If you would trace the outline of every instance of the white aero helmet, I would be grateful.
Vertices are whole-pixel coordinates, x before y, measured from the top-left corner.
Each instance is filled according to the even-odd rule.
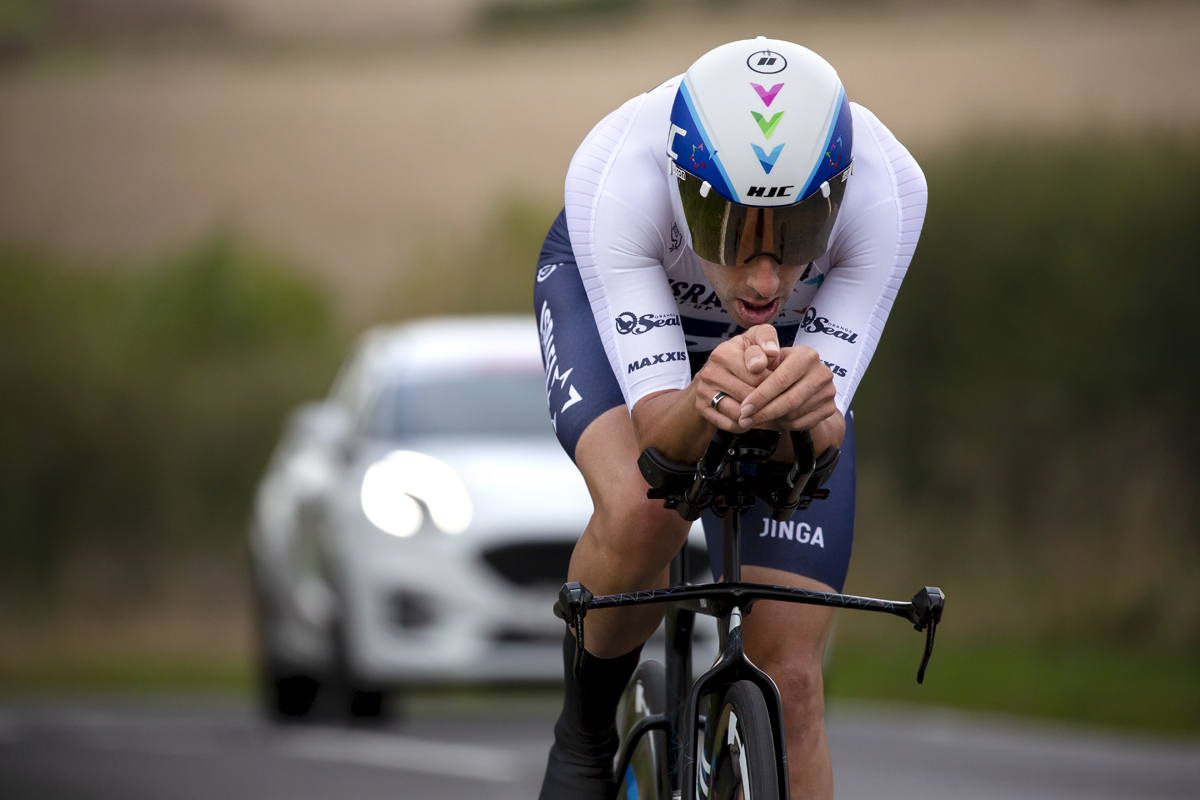
[[[807,264],[824,254],[852,168],[853,127],[849,103],[834,68],[814,52],[793,43],[761,37],[722,45],[701,57],[688,69],[675,95],[667,144],[676,222],[688,231],[692,250],[703,259],[722,265],[744,264],[763,253],[788,266]]]

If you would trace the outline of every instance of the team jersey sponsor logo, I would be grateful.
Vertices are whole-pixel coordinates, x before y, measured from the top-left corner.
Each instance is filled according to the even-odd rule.
[[[537,272],[536,279],[538,283],[545,281],[555,271],[557,267],[563,266],[564,262],[558,262],[560,263],[549,264],[541,267]]]
[[[574,367],[561,372],[553,334],[554,323],[548,303],[544,302],[541,311],[539,323],[539,331],[546,374],[546,383],[547,403],[551,413],[552,426],[557,430],[557,416],[576,404],[582,401],[582,397],[573,384],[567,384]],[[557,400],[562,399],[561,393],[566,390],[566,398],[559,408]]]
[[[676,223],[672,223],[671,232],[671,243],[669,248],[669,252],[674,252],[682,246],[682,235]]]
[[[663,314],[659,315],[649,314],[638,316],[631,312],[623,312],[614,319],[616,331],[622,335],[632,334],[640,335],[656,328],[680,326],[679,316],[675,314]]]
[[[827,317],[818,316],[815,307],[810,306],[802,319],[801,326],[804,331],[810,333],[820,333],[838,338],[850,343],[856,342],[857,333],[847,328],[831,323]]]
[[[801,544],[807,544],[824,548],[824,538],[822,526],[813,527],[806,522],[783,521],[777,522],[768,518],[763,518],[764,528],[759,534],[760,539],[765,537],[793,540]]]
[[[659,353],[652,356],[643,358],[639,361],[630,362],[627,366],[627,374],[631,374],[641,369],[654,365],[671,362],[683,361],[687,361],[687,353],[684,351],[675,351],[671,352]]]
[[[825,279],[825,275],[819,269],[815,267],[815,263],[809,263],[806,267],[799,280],[803,284],[820,287]],[[813,274],[815,268],[816,274]]]
[[[836,376],[841,377],[845,377],[847,373],[845,368],[832,362],[822,360],[822,363]]]
[[[671,282],[672,291],[675,297],[680,304],[686,303],[690,304],[697,310],[713,307],[720,309],[722,305],[715,291],[710,290],[707,285],[700,283],[691,283],[684,281]]]

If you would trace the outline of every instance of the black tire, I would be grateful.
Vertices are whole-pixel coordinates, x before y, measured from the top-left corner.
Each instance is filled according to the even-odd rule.
[[[321,688],[328,695],[326,699],[330,704],[329,710],[335,717],[359,723],[380,723],[393,721],[387,691],[384,687],[373,685],[357,676],[350,663],[345,630],[338,624],[334,629],[333,637],[335,654],[333,674],[324,682]]]
[[[617,800],[667,800],[671,795],[670,790],[666,733],[661,730],[653,730],[642,736],[631,755],[628,768],[617,782]],[[617,731],[623,741],[634,724],[647,715],[664,713],[666,695],[664,666],[656,661],[645,661],[637,667],[619,701],[617,713]]]
[[[254,615],[258,645],[258,692],[262,709],[268,718],[277,721],[299,720],[308,716],[312,710],[319,688],[318,680],[304,671],[285,664],[271,652],[270,632],[275,623],[269,599],[264,593],[252,560],[250,566],[252,584],[255,588],[254,597]]]
[[[269,715],[278,719],[300,719],[308,716],[312,710],[319,688],[317,681],[310,676],[284,673],[268,667],[263,678],[263,687],[264,701]]]
[[[766,704],[760,689],[751,681],[739,681],[732,686],[725,696],[714,737],[715,761],[708,800],[779,800],[779,792],[774,737]]]
[[[352,686],[349,689],[349,714],[352,719],[361,720],[382,720],[390,717],[387,713],[386,694],[385,690],[356,688]]]

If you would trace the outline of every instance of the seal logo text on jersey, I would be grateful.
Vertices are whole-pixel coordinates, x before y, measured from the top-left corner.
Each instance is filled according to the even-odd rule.
[[[680,326],[680,320],[677,314],[646,314],[639,316],[631,312],[625,311],[615,317],[614,322],[618,334],[625,335],[629,334],[640,335],[656,328],[676,326]]]

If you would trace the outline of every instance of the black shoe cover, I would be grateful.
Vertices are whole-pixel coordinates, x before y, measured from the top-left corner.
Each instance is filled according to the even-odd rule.
[[[563,711],[555,725],[555,741],[551,749],[539,800],[610,800],[616,796],[616,787],[612,780],[612,762],[619,744],[615,723],[616,708],[621,695],[640,659],[641,646],[627,654],[611,659],[598,658],[585,650],[577,678],[572,669],[576,645],[573,635],[569,631],[564,641],[565,693]]]

